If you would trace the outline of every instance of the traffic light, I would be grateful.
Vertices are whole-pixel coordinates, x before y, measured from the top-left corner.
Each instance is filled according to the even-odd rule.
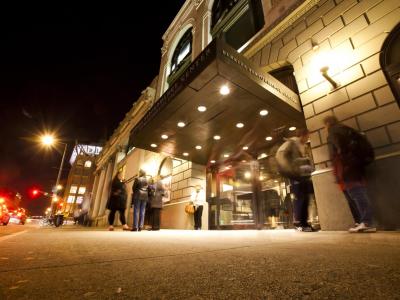
[[[39,197],[40,195],[40,190],[38,188],[32,187],[34,188],[29,189],[28,193],[30,197],[31,198],[33,199]]]

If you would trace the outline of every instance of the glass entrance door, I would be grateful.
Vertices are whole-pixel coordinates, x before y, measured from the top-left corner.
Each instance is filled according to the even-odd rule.
[[[237,228],[241,228],[255,225],[254,218],[254,205],[253,207],[254,198],[253,187],[251,183],[250,168],[249,163],[244,162],[231,165],[223,166],[218,173],[216,178],[217,188],[217,201],[219,213],[219,222],[218,224],[220,228],[230,227]]]
[[[207,184],[214,184],[215,188],[215,193],[209,198],[210,210],[210,229],[282,229],[293,228],[293,197],[290,192],[289,180],[281,176],[277,170],[274,155],[261,154],[257,160],[249,161],[232,162],[229,164],[220,166],[215,172],[212,181]],[[312,223],[318,223],[318,219],[315,200],[311,198],[309,210],[309,221]]]

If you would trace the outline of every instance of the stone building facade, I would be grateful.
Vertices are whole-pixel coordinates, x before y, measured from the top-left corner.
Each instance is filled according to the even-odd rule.
[[[333,114],[343,123],[364,132],[375,148],[377,160],[370,168],[369,190],[374,201],[376,217],[382,228],[399,228],[400,224],[397,216],[400,209],[400,203],[397,191],[399,185],[400,147],[399,72],[398,66],[399,60],[393,52],[399,44],[400,5],[398,1],[386,0],[311,0],[301,1],[243,0],[239,1],[187,0],[163,36],[164,44],[161,50],[160,72],[144,93],[135,103],[106,145],[98,161],[92,201],[91,217],[94,224],[105,224],[106,216],[105,204],[108,196],[110,183],[117,170],[124,170],[129,191],[132,180],[140,168],[147,168],[153,177],[164,171],[169,176],[171,193],[163,212],[163,228],[192,228],[191,216],[185,214],[183,208],[190,201],[199,185],[205,192],[207,200],[215,197],[213,157],[204,158],[187,152],[177,153],[179,132],[171,129],[172,135],[177,137],[175,143],[165,144],[160,140],[145,144],[136,135],[138,126],[149,133],[156,130],[150,119],[173,107],[175,99],[183,99],[186,92],[188,99],[202,93],[218,100],[211,88],[201,91],[201,87],[192,82],[201,82],[211,71],[202,71],[201,63],[207,59],[206,52],[213,48],[212,40],[221,40],[236,50],[239,60],[243,60],[242,68],[253,74],[271,74],[287,85],[298,96],[301,106],[301,118],[296,121],[299,127],[303,123],[311,132],[311,150],[316,169],[313,178],[319,221],[324,230],[339,230],[347,228],[352,222],[345,199],[335,184],[328,153],[327,135],[322,123],[323,118]],[[203,213],[203,221],[208,227],[208,221],[236,209],[238,203],[224,211],[212,212],[224,203],[219,203]],[[252,85],[244,79],[238,83],[234,78],[229,78],[231,84],[249,92],[245,97],[253,97]],[[286,195],[286,186],[279,181],[278,186],[261,188],[262,192],[276,190],[281,198]],[[171,113],[171,120],[179,121],[183,114]],[[205,128],[203,132],[193,130],[192,135],[210,134]],[[243,204],[248,193],[243,193],[238,197]],[[292,114],[289,108],[279,110],[288,116]],[[179,86],[179,82],[188,82],[191,88]],[[322,68],[335,86],[322,75]],[[215,121],[210,128],[224,126]],[[163,166],[168,159],[169,167],[162,172]],[[210,85],[221,82],[212,77]],[[216,63],[217,69],[221,64],[217,55]],[[260,157],[260,153],[253,152],[253,157]],[[187,102],[180,100],[183,106],[187,107]],[[270,177],[275,183],[281,179]],[[254,212],[254,202],[249,210]],[[271,90],[265,94],[271,98]],[[282,95],[274,95],[283,100]],[[249,104],[247,109],[255,109]]]

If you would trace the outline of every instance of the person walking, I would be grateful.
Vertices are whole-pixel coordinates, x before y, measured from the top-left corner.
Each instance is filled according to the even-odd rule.
[[[146,174],[144,170],[140,170],[139,175],[134,181],[132,189],[133,193],[134,217],[133,221],[134,225],[131,231],[141,231],[143,227],[144,223],[145,213],[147,203],[149,198],[148,181],[146,177]]]
[[[279,170],[281,174],[290,179],[290,188],[291,192],[294,196],[294,218],[293,223],[297,230],[305,232],[312,232],[313,228],[308,224],[308,208],[310,199],[310,195],[314,193],[311,176],[313,169],[310,158],[306,155],[306,144],[309,138],[309,133],[307,129],[297,129],[297,136],[287,139],[279,148],[276,154],[276,158]]]
[[[374,160],[374,152],[372,146],[364,136],[352,128],[339,123],[335,116],[328,116],[323,121],[328,133],[328,141],[330,156],[332,161],[337,182],[344,194],[356,225],[348,230],[352,233],[363,232],[376,232],[376,228],[372,226],[372,211],[369,197],[367,193],[365,175],[365,167]]]
[[[196,190],[195,194],[192,195],[192,200],[195,210],[193,216],[194,214],[194,229],[197,230],[201,230],[202,226],[202,218],[203,208],[205,203],[205,194],[203,190],[200,186],[196,186]]]
[[[120,221],[123,227],[123,230],[128,230],[130,229],[126,223],[125,217],[126,203],[127,195],[125,185],[122,179],[122,175],[119,171],[112,181],[110,196],[108,200],[106,208],[110,210],[108,218],[109,226],[109,230],[112,231],[114,230],[113,223],[114,225],[115,214],[118,210],[119,214]]]
[[[81,214],[81,210],[79,206],[80,205],[76,205],[76,206],[73,212],[74,225],[77,225]]]
[[[151,230],[154,231],[158,231],[160,228],[160,224],[161,212],[163,205],[163,197],[165,197],[167,192],[166,191],[162,182],[162,180],[157,180],[155,184],[154,185],[154,194],[151,200]]]

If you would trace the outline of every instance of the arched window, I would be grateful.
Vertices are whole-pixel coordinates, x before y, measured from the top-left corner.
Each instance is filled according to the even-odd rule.
[[[190,63],[191,62],[192,44],[192,28],[189,28],[184,34],[178,43],[173,53],[170,65],[170,71],[168,79],[168,84],[171,85],[179,76]]]
[[[214,38],[221,38],[228,44],[237,50],[239,49],[257,33],[264,25],[264,20],[261,0],[215,0],[212,7],[211,28],[211,33]]]
[[[385,41],[381,55],[381,65],[390,86],[399,106],[400,106],[400,52],[400,24],[398,24],[393,30]]]

